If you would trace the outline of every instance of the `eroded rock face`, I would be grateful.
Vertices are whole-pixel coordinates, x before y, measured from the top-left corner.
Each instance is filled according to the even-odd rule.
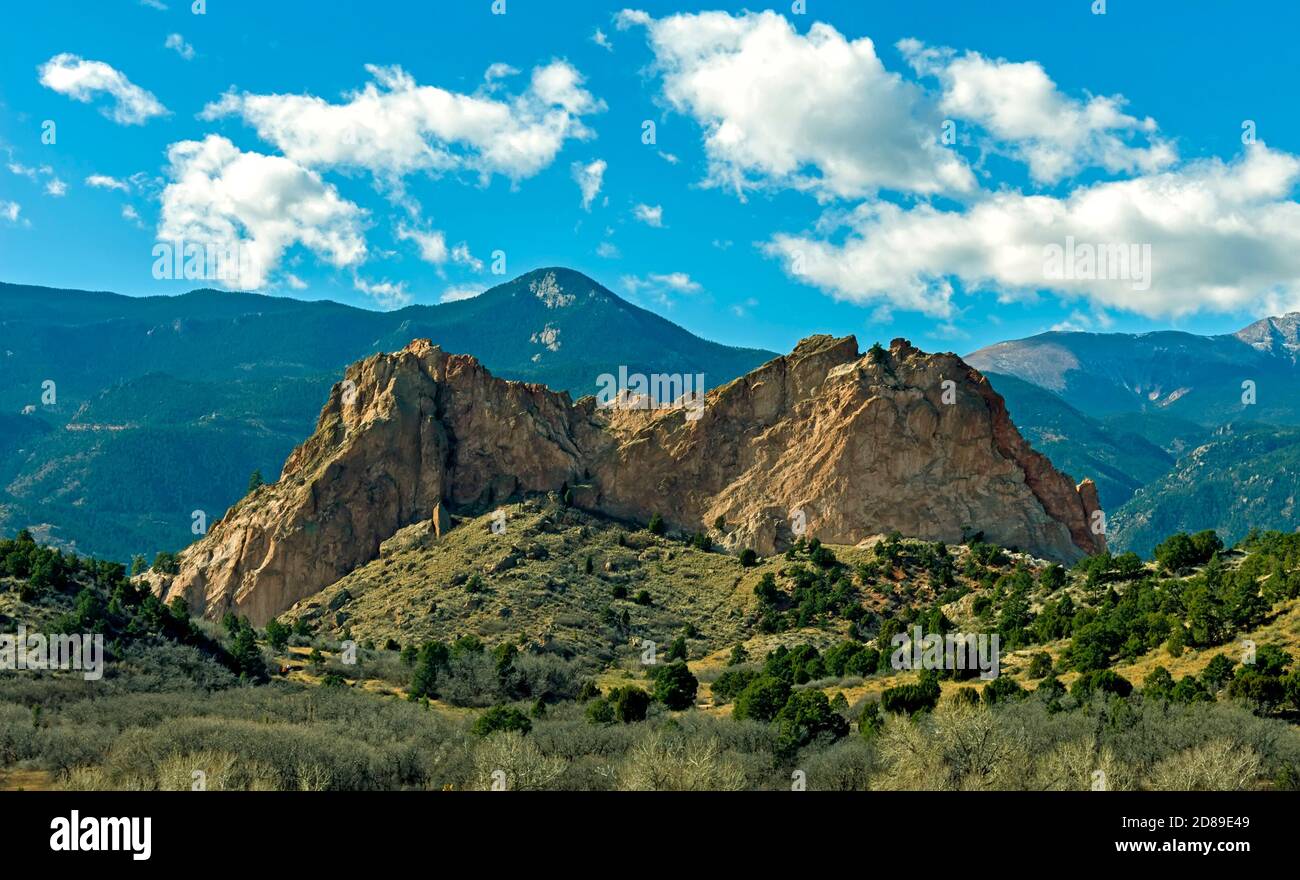
[[[804,341],[792,352],[708,394],[703,411],[600,408],[593,397],[575,402],[542,386],[494,379],[473,357],[445,353],[424,339],[353,365],[332,392],[313,435],[290,455],[279,480],[241,501],[182,557],[176,577],[151,575],[155,589],[168,600],[177,595],[211,618],[232,610],[259,625],[379,554],[381,543],[411,524],[434,518],[437,531],[447,522],[443,504],[483,508],[522,492],[554,491],[569,482],[578,506],[641,522],[657,511],[673,529],[704,531],[722,516],[727,528],[714,539],[733,549],[752,547],[763,555],[784,548],[798,533],[835,543],[854,543],[871,534],[892,531],[933,540],[960,541],[964,530],[982,530],[990,540],[1064,562],[1105,548],[1089,522],[1098,500],[1090,480],[1077,487],[1020,437],[997,394],[980,374],[952,354],[928,355],[897,339],[889,349],[860,356],[855,339],[818,336]]]

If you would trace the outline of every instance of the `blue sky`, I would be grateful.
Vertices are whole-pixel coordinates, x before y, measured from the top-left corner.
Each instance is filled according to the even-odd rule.
[[[0,280],[141,294],[178,293],[201,284],[154,277],[154,243],[178,234],[238,238],[264,291],[379,308],[466,295],[542,265],[568,265],[697,333],[723,342],[785,350],[810,332],[855,333],[863,342],[903,335],[925,348],[961,351],[1050,329],[1231,331],[1262,315],[1300,307],[1300,124],[1293,105],[1300,64],[1291,44],[1300,19],[1292,3],[1110,2],[1100,16],[1088,0],[995,3],[806,1],[806,11],[725,4],[506,1],[505,15],[492,15],[492,0],[405,3],[209,2],[201,16],[180,0],[26,4],[8,11],[0,43]],[[1087,243],[1151,249],[1150,278],[1047,278],[1043,249],[1070,236]],[[492,274],[494,254],[504,254],[505,277]],[[646,120],[655,123],[655,144],[643,143]]]

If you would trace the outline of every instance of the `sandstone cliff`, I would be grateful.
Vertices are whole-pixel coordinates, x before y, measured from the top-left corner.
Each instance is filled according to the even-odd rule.
[[[291,454],[279,479],[238,503],[198,542],[182,553],[179,574],[152,581],[166,599],[183,595],[193,609],[215,618],[230,609],[261,624],[378,555],[380,544],[406,526],[436,517],[436,532],[446,526],[444,504],[481,510],[518,493],[573,488],[575,504],[611,516],[645,522],[656,511],[676,530],[703,531],[721,517],[726,527],[714,539],[733,549],[752,547],[763,555],[785,547],[798,534],[844,544],[889,530],[933,540],[958,541],[966,530],[981,530],[993,541],[1064,562],[1105,548],[1089,526],[1098,501],[1090,480],[1076,487],[1019,436],[1001,400],[981,375],[952,354],[926,355],[903,340],[860,356],[855,339],[819,336],[707,395],[703,409],[604,407],[538,386],[495,379],[473,357],[447,354],[426,340],[354,364],[329,396],[313,436]]]

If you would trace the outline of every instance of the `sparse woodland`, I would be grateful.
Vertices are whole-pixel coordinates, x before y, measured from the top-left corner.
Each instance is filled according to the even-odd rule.
[[[1300,536],[1255,532],[1231,549],[1211,533],[1170,536],[1148,562],[1131,555],[1088,557],[1067,571],[972,537],[953,547],[886,536],[853,549],[800,541],[781,557],[745,560],[715,552],[697,536],[662,535],[576,513],[554,498],[523,503],[512,520],[522,529],[542,522],[533,558],[502,570],[447,577],[422,637],[366,605],[376,585],[358,581],[258,630],[230,614],[221,622],[197,620],[133,587],[123,567],[44,549],[25,534],[0,543],[0,625],[103,633],[109,652],[108,674],[96,683],[69,672],[5,673],[0,682],[0,783],[10,787],[191,789],[199,770],[208,789],[782,789],[896,790],[1247,789],[1300,787]],[[1001,676],[986,683],[972,671],[900,672],[891,666],[891,638],[918,625],[925,633],[997,632],[1002,646]],[[474,626],[535,588],[559,600],[534,607],[544,632]],[[666,591],[694,575],[724,580],[728,602],[704,608]],[[384,585],[399,596],[430,573],[414,569]],[[475,541],[486,523],[466,518],[451,532]]]

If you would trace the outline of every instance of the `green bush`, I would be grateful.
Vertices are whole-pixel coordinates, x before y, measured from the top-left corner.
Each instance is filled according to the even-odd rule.
[[[481,715],[476,720],[471,729],[476,736],[486,736],[499,731],[515,731],[526,735],[532,730],[532,723],[526,714],[513,707],[501,705],[490,708]]]
[[[941,692],[937,677],[932,671],[923,672],[918,683],[898,686],[887,689],[881,694],[881,709],[887,713],[899,713],[911,715],[916,713],[933,709],[939,699]]]
[[[698,680],[689,670],[686,663],[681,660],[657,667],[653,675],[653,697],[671,710],[683,710],[692,707],[698,690]]]
[[[773,720],[790,697],[791,687],[788,682],[767,674],[761,674],[747,685],[736,698],[732,716],[739,720],[750,719],[766,722]]]

